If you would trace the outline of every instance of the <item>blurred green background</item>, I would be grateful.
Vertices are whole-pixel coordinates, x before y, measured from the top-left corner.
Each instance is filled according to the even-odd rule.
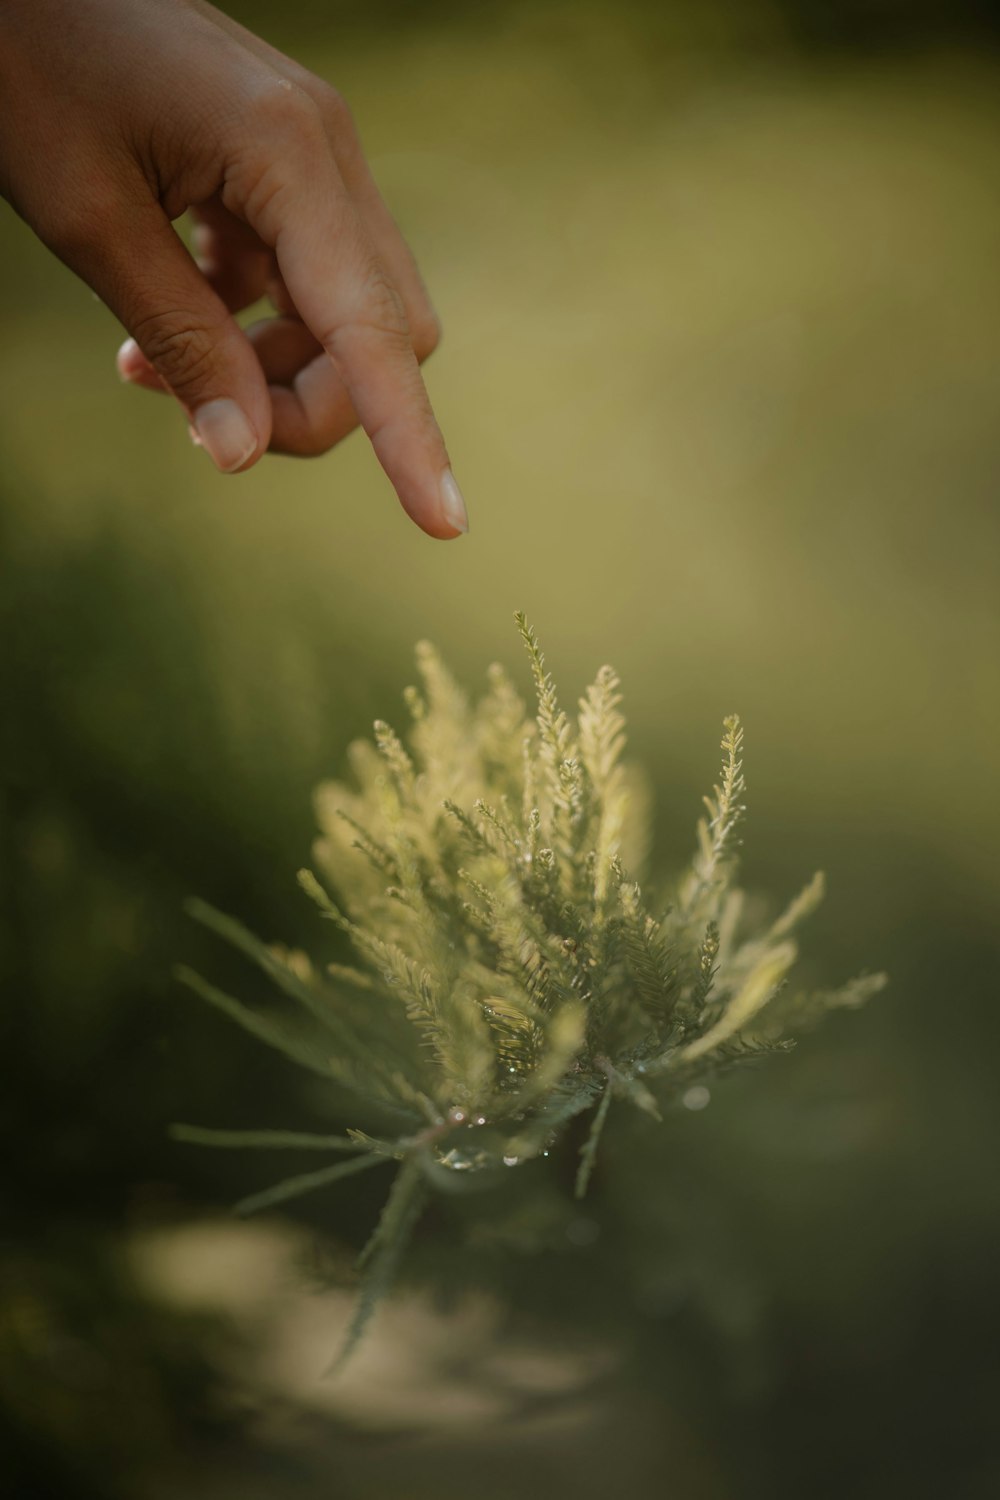
[[[700,1497],[988,1497],[1000,1492],[998,963],[998,424],[1000,75],[991,13],[973,5],[765,3],[281,6],[228,7],[340,87],[352,104],[377,176],[417,254],[447,333],[426,374],[472,516],[469,538],[435,545],[406,522],[362,439],[319,461],[267,460],[236,481],[215,476],[166,402],[116,383],[114,321],[8,211],[1,220],[0,584],[0,966],[6,1165],[0,1198],[0,1454],[11,1500],[57,1495],[131,1500],[596,1495]],[[866,1013],[837,1017],[789,1058],[717,1088],[707,1111],[672,1113],[659,1134],[619,1121],[585,1215],[565,1219],[537,1183],[522,1185],[477,1242],[432,1225],[417,1251],[418,1289],[393,1305],[343,1381],[320,1379],[347,1315],[346,1268],[379,1200],[361,1179],[268,1223],[233,1224],[226,1206],[274,1168],[171,1145],[168,1121],[315,1127],[344,1109],[178,989],[169,972],[178,959],[220,976],[230,961],[182,917],[181,900],[194,890],[270,937],[317,948],[318,931],[292,880],[311,843],[310,791],[376,714],[397,719],[415,638],[432,637],[470,683],[498,656],[520,667],[510,617],[521,606],[536,624],[566,698],[607,658],[623,673],[634,751],[652,775],[659,867],[681,863],[716,759],[720,718],[736,708],[747,726],[747,884],[782,897],[823,866],[831,891],[805,945],[817,977],[888,967],[893,985]]]

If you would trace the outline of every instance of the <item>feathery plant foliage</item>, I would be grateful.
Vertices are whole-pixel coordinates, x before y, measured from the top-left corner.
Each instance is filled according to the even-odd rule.
[[[351,1350],[392,1277],[429,1193],[464,1187],[469,1176],[516,1166],[542,1155],[576,1116],[591,1115],[576,1173],[576,1194],[585,1194],[610,1106],[618,1100],[659,1119],[662,1102],[716,1070],[792,1046],[789,1035],[832,1007],[857,1006],[883,986],[883,974],[860,976],[838,989],[809,993],[789,986],[798,946],[792,933],[823,897],[823,878],[818,874],[771,925],[748,930],[734,873],[744,807],[743,732],[737,716],[724,720],[722,778],[706,801],[693,860],[664,907],[653,909],[636,879],[646,822],[634,778],[623,762],[625,731],[618,676],[605,666],[581,699],[575,722],[561,707],[534,633],[518,614],[538,702],[533,718],[501,666],[490,668],[487,694],[472,706],[429,644],[416,650],[421,686],[405,693],[411,721],[406,743],[384,722],[350,750],[356,787],[330,782],[318,790],[317,871],[301,871],[299,881],[325,918],[349,937],[359,965],[328,964],[325,972],[259,942],[241,924],[199,902],[191,912],[257,963],[295,1006],[275,1015],[253,1010],[186,970],[180,976],[212,1005],[302,1066],[345,1086],[384,1112],[386,1134],[331,1137],[279,1131],[232,1132],[177,1126],[177,1138],[206,1145],[312,1149],[335,1157],[331,1164],[285,1180],[238,1205],[244,1213],[266,1208],[355,1173],[396,1163],[395,1177],[362,1262],[362,1289],[341,1359]]]

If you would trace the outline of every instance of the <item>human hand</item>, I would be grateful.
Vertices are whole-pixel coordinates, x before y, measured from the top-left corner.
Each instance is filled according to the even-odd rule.
[[[413,259],[370,174],[347,106],[336,91],[201,0],[0,0],[0,191],[49,247],[94,289],[132,335],[117,355],[123,379],[174,394],[188,415],[192,435],[224,473],[246,470],[267,450],[305,456],[325,452],[361,422],[407,513],[431,536],[448,539],[467,529],[466,511],[418,367],[439,341],[437,322]],[[243,332],[232,316],[268,292],[278,313]],[[195,216],[195,261],[171,226],[189,208]]]

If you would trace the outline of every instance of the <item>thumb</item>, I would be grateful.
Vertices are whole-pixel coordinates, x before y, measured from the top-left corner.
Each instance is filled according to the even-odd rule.
[[[119,318],[146,359],[188,414],[193,439],[206,450],[219,470],[228,473],[247,468],[266,451],[271,435],[271,407],[265,377],[251,344],[204,277],[158,205],[151,204],[119,226],[105,225],[99,244],[78,247],[78,253],[63,256]]]

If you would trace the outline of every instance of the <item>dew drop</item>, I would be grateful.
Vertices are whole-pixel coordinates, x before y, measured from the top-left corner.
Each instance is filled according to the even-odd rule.
[[[454,1149],[438,1156],[438,1160],[441,1165],[453,1171],[469,1171],[477,1164],[473,1158],[458,1150]]]

